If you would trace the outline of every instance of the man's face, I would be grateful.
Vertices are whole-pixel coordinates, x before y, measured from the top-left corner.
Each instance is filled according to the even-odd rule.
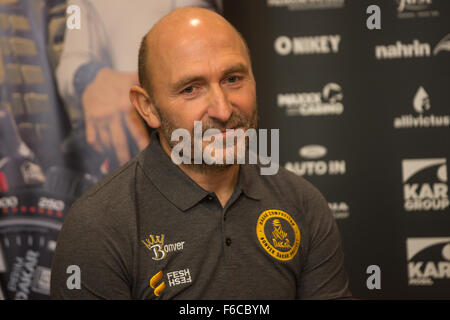
[[[174,130],[180,128],[188,130],[191,134],[191,142],[194,143],[194,121],[202,121],[202,132],[213,127],[223,132],[227,129],[243,129],[256,128],[257,122],[256,89],[250,61],[245,48],[239,37],[233,32],[225,32],[218,34],[203,31],[203,35],[188,35],[177,41],[175,46],[163,55],[152,64],[153,99],[156,108],[161,118],[160,136],[163,147],[170,149],[178,142],[171,142],[171,135]],[[212,142],[202,142],[203,149]],[[226,139],[225,133],[221,138]]]

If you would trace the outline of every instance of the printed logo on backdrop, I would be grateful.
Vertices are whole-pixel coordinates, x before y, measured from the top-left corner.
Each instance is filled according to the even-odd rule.
[[[267,7],[284,7],[291,11],[311,10],[324,9],[334,9],[343,8],[345,5],[345,0],[267,0]]]
[[[398,40],[393,44],[375,45],[375,60],[399,59],[424,58],[431,57],[431,52],[435,56],[442,52],[450,52],[450,34],[446,34],[436,45],[432,51],[432,45],[428,42],[420,42],[422,40],[414,39],[410,42],[403,42]]]
[[[308,145],[299,149],[299,153],[300,157],[307,160],[299,161],[294,161],[285,163],[285,168],[290,171],[300,176],[313,176],[336,175],[344,175],[346,172],[346,164],[345,160],[330,160],[320,159],[325,157],[327,153],[327,149],[323,146],[319,145]]]
[[[444,51],[450,52],[450,34],[447,34],[435,47],[433,51],[434,56],[435,55],[437,55],[441,52],[446,52]]]
[[[286,36],[282,35],[277,37],[274,42],[274,48],[277,53],[282,56],[291,55],[289,54],[298,55],[304,55],[327,54],[335,54],[339,53],[339,47],[341,39],[341,35],[323,35],[313,36],[291,37]]]
[[[437,115],[429,113],[431,109],[431,100],[429,95],[424,87],[420,86],[414,96],[412,100],[412,106],[416,114],[405,114],[394,118],[393,125],[395,129],[412,128],[423,128],[446,127],[450,127],[450,115]]]
[[[329,202],[328,205],[333,214],[335,219],[337,220],[341,219],[345,219],[349,218],[350,214],[350,210],[348,204],[345,202]]]
[[[343,96],[342,88],[337,83],[328,83],[323,87],[322,92],[312,92],[290,93],[286,93],[278,94],[277,99],[277,104],[279,108],[284,108],[287,116],[315,116],[340,115],[344,112],[344,107],[342,102]]]
[[[397,16],[402,19],[407,18],[422,18],[435,17],[439,17],[439,11],[433,8],[433,0],[394,0],[397,5]]]
[[[430,286],[441,285],[448,288],[450,284],[450,237],[432,238],[408,238],[406,242],[408,270],[408,284],[411,286]]]
[[[406,159],[402,161],[402,172],[404,199],[404,209],[409,212],[416,212],[423,211],[428,212],[432,211],[441,212],[449,207],[448,189],[447,162],[447,158],[432,158],[428,159]]]

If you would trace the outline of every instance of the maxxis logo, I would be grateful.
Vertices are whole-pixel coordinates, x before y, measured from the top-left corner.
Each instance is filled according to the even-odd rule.
[[[333,115],[337,116],[342,114],[344,111],[344,107],[342,101],[344,96],[340,85],[331,81],[324,86],[321,92],[282,93],[277,95],[277,104],[279,108],[284,108],[287,116],[322,116]]]
[[[264,250],[276,259],[283,261],[289,261],[297,254],[300,244],[301,236],[299,228],[296,223],[289,214],[283,211],[274,209],[270,210],[267,210],[261,213],[257,221],[256,230],[256,234],[259,241]]]

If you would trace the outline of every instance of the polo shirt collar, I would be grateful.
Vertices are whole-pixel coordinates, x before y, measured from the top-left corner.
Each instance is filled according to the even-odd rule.
[[[163,149],[160,143],[158,133],[154,132],[151,137],[151,141],[148,147],[144,150],[141,164],[146,175],[154,184],[159,191],[173,204],[180,210],[185,211],[192,207],[211,193],[201,187],[188,176],[175,164]],[[257,177],[257,167],[253,165],[240,165],[240,169],[237,186],[241,189],[246,196],[258,200],[262,198]]]
[[[241,164],[240,166],[238,182],[237,184],[246,196],[253,199],[257,200],[261,200],[263,196],[262,185],[261,186],[262,179],[260,179],[259,174],[260,167],[256,165],[245,164]]]

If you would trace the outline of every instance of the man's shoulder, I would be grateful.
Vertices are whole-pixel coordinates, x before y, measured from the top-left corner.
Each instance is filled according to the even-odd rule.
[[[133,179],[137,163],[137,158],[134,158],[122,166],[116,169],[110,173],[98,182],[89,188],[82,196],[79,200],[92,197],[100,194],[107,193],[115,189],[115,192],[119,192],[124,189],[117,189],[117,186],[121,185],[125,182]]]
[[[136,171],[138,162],[138,156],[112,172],[97,183],[92,186],[79,198],[72,205],[70,214],[89,219],[97,217],[101,220],[103,215],[112,215],[115,211],[128,212],[125,209],[133,204],[133,197]]]

